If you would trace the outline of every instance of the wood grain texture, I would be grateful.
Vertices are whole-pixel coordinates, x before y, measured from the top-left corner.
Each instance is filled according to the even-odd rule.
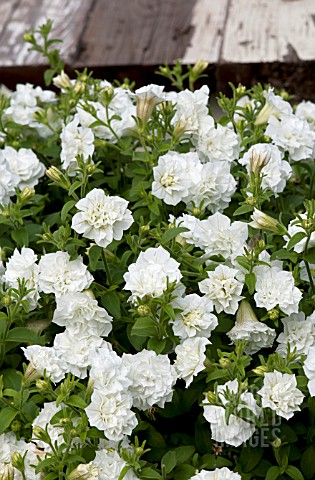
[[[8,12],[6,16],[0,16],[0,28],[1,34],[0,41],[0,64],[4,66],[13,65],[20,65],[43,64],[45,61],[38,52],[28,52],[29,46],[23,42],[23,35],[26,31],[39,26],[45,22],[48,18],[53,20],[54,24],[53,31],[53,36],[62,39],[61,52],[64,57],[66,62],[71,62],[75,57],[77,52],[82,31],[85,25],[88,13],[92,6],[94,0],[20,0],[15,2],[11,0],[1,0],[0,14],[4,10],[7,3],[11,3],[14,7],[9,11],[8,7],[6,10]]]
[[[189,44],[182,59],[183,63],[186,64],[195,63],[197,59],[203,59],[211,63],[218,63],[224,34],[224,29],[228,11],[229,0],[212,1],[206,0],[197,0],[194,8],[191,23],[192,28],[193,26],[193,33]]]
[[[192,13],[196,0],[97,0],[87,25],[82,43],[83,49],[77,60],[76,64],[89,66],[100,65],[155,65],[173,61],[183,56],[193,33],[193,26],[191,25]]]
[[[225,27],[224,38],[222,50],[221,62],[241,63],[278,62],[294,62],[315,60],[315,0],[231,0],[227,21]]]

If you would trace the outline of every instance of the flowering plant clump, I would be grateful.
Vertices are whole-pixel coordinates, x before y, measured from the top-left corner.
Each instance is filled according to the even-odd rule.
[[[112,84],[85,71],[70,80],[50,36],[51,21],[25,36],[28,42],[47,57],[51,65],[45,74],[46,88],[18,84],[15,93],[2,89],[0,110],[0,479],[74,480],[78,479],[119,480],[275,479],[312,480],[315,475],[315,203],[315,105],[308,101],[292,106],[286,93],[278,93],[271,87],[232,87],[231,99],[221,94],[217,101],[223,113],[219,120],[210,114],[208,86],[195,87],[207,66],[205,61],[184,69],[179,62],[173,67],[160,67],[159,72],[172,86],[147,85],[135,90],[129,81]]]

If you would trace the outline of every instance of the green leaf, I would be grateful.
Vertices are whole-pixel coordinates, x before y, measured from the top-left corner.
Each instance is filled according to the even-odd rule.
[[[284,260],[287,259],[295,263],[297,262],[299,256],[297,252],[291,251],[289,252],[288,250],[284,249],[280,249],[272,254],[270,258],[272,260],[276,260],[276,259],[280,260]]]
[[[174,480],[188,480],[192,478],[195,474],[196,472],[196,468],[191,465],[187,464],[182,464],[174,470],[173,475]]]
[[[89,264],[92,271],[95,271],[102,252],[102,248],[101,247],[97,245],[93,245],[89,250],[89,255],[88,253],[89,259]]]
[[[7,337],[6,338],[6,342],[26,343],[38,345],[44,345],[45,342],[44,337],[39,337],[34,331],[29,329],[25,327],[17,327],[10,330]]]
[[[254,211],[253,210],[253,206],[249,205],[242,205],[234,211],[233,216],[236,216],[241,215],[246,213]]]
[[[256,278],[255,273],[252,272],[252,273],[245,274],[245,282],[248,288],[249,294],[252,295],[254,294],[256,282]]]
[[[312,264],[315,264],[315,248],[310,248],[312,249],[308,249],[304,256],[304,259],[308,262]]]
[[[303,454],[301,461],[301,469],[306,479],[313,479],[315,475],[315,464],[314,460],[315,456],[315,445],[310,445],[307,449]]]
[[[132,335],[148,337],[148,336],[153,337],[154,336],[158,333],[156,324],[152,318],[148,317],[139,317],[136,321],[132,328],[131,333]]]
[[[68,194],[69,196],[73,196],[72,195],[75,191],[76,190],[80,187],[82,182],[78,180],[74,182],[69,189]]]
[[[162,457],[161,462],[161,466],[164,464],[166,473],[168,474],[175,468],[176,464],[176,455],[175,451],[169,451]]]
[[[238,256],[237,255],[236,260],[239,264],[239,265],[247,270],[249,270],[251,266],[250,262],[246,257],[242,256]]]
[[[176,465],[180,465],[184,463],[189,460],[196,450],[194,446],[182,446],[175,449],[176,459]]]
[[[248,446],[247,446],[242,449],[241,454],[239,458],[239,460],[242,466],[242,470],[245,474],[250,472],[257,466],[261,459],[263,455],[263,449],[261,448],[255,447],[257,448],[252,448]]]
[[[293,247],[307,236],[305,232],[298,232],[292,236],[287,245],[287,250],[291,250]]]
[[[217,456],[213,454],[206,454],[201,458],[201,462],[202,468],[204,468],[212,470],[216,468],[219,468],[228,467],[232,466],[232,462],[229,460],[223,457]]]
[[[216,370],[210,373],[207,377],[206,382],[208,382],[222,378],[227,376],[227,372],[228,373],[226,369],[221,369],[223,370]]]
[[[149,480],[153,479],[154,480],[162,480],[162,476],[155,470],[151,468],[145,468],[141,470],[140,478],[142,479]]]
[[[67,405],[73,406],[79,408],[83,410],[86,408],[87,404],[82,398],[77,395],[71,395],[67,401]]]
[[[12,238],[16,243],[18,247],[28,246],[29,242],[29,238],[28,233],[25,227],[23,227],[18,230],[15,230],[11,231],[11,236]]]
[[[122,480],[126,477],[125,476],[132,467],[129,465],[125,465],[127,466],[124,466],[118,478],[118,480]]]
[[[163,351],[165,347],[166,343],[166,339],[160,340],[159,338],[155,337],[148,339],[147,348],[148,350],[152,350],[156,352],[157,354],[161,354]]]
[[[15,409],[11,407],[6,407],[0,411],[0,433],[3,433],[10,425],[18,413],[19,412]]]
[[[187,228],[183,227],[178,227],[174,228],[171,228],[167,230],[166,230],[161,239],[161,243],[164,244],[169,242],[179,234],[183,232],[185,232],[189,231]]]
[[[266,479],[264,480],[274,480],[278,478],[280,476],[281,472],[281,468],[277,466],[273,466],[269,468],[267,472]]]
[[[285,472],[294,480],[304,480],[304,478],[302,474],[299,469],[293,466],[289,465],[286,469]]]
[[[121,315],[121,305],[120,300],[117,293],[114,291],[110,291],[103,295],[102,294],[101,300],[103,307],[114,317],[118,319],[120,319]]]
[[[64,205],[61,211],[61,222],[64,224],[66,220],[67,215],[69,212],[73,207],[76,203],[76,201],[72,200],[70,200]]]

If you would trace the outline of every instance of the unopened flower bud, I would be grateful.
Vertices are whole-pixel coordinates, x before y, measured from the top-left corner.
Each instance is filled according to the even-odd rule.
[[[10,295],[7,294],[2,297],[1,301],[4,306],[8,306],[12,303],[12,299]]]
[[[86,294],[90,299],[95,300],[95,296],[92,290],[91,289],[87,289],[82,292],[82,293]]]
[[[270,152],[269,151],[257,152],[253,147],[250,157],[250,171],[255,174],[253,175],[258,175],[265,166],[269,163],[271,156]]]
[[[240,302],[239,307],[236,314],[236,324],[241,325],[245,323],[252,322],[258,322],[258,320],[251,306],[248,301],[244,299]]]
[[[25,467],[24,466],[24,462],[23,458],[20,453],[16,452],[15,452],[11,454],[11,460],[12,466],[21,472],[24,472]]]
[[[231,361],[229,359],[225,358],[220,358],[219,361],[220,366],[223,368],[227,368],[231,365]]]
[[[212,405],[217,403],[217,399],[215,393],[210,391],[208,392],[206,392],[206,400]]]
[[[53,166],[50,167],[50,168],[46,170],[46,175],[53,181],[57,183],[63,188],[67,190],[69,189],[71,185],[69,181],[65,176],[57,167]]]
[[[89,377],[88,383],[86,389],[86,394],[87,396],[91,396],[94,390],[94,380],[93,380]]]
[[[20,199],[22,202],[26,202],[32,198],[35,194],[35,189],[32,187],[25,187],[22,191],[20,195]]]
[[[67,477],[67,480],[89,480],[98,479],[98,469],[90,463],[86,464],[81,464],[76,467]]]
[[[50,383],[45,380],[41,379],[37,379],[36,382],[36,388],[40,391],[45,391],[50,390]]]
[[[302,220],[301,224],[304,229],[307,230],[313,226],[313,223],[311,219],[306,219]]]
[[[24,380],[25,384],[29,384],[33,381],[41,377],[42,376],[34,367],[31,363],[29,363],[25,371],[24,376]]]
[[[10,218],[10,212],[7,210],[2,210],[1,215],[5,218]]]
[[[60,75],[55,76],[52,80],[52,82],[56,87],[64,89],[71,87],[71,82],[69,76],[62,70],[60,74]]]
[[[29,32],[25,32],[23,36],[23,41],[26,42],[31,43],[34,39],[34,38],[33,34]]]
[[[150,117],[155,106],[164,101],[166,97],[163,97],[163,87],[156,85],[151,85],[143,87],[135,91],[136,103],[136,110],[137,116],[142,122],[144,126]]]
[[[271,115],[278,117],[279,116],[279,112],[272,104],[267,101],[264,106],[258,114],[254,123],[255,126],[261,125],[267,123]]]
[[[192,215],[196,217],[199,217],[201,213],[201,209],[198,207],[194,207],[192,210]]]
[[[192,72],[197,76],[199,75],[206,70],[209,64],[207,61],[200,59],[198,59],[192,68]]]
[[[148,225],[143,225],[140,227],[140,231],[141,233],[145,233],[149,231],[150,231],[150,226]]]
[[[151,312],[151,310],[149,306],[147,305],[139,305],[138,310],[137,308],[138,313],[141,317],[149,315]]]
[[[40,440],[50,445],[51,441],[51,440],[46,430],[39,426],[34,426],[33,429],[33,435],[35,438]]]
[[[82,82],[76,82],[73,89],[74,93],[77,95],[84,93],[86,88],[86,84]]]
[[[102,89],[101,96],[101,102],[104,106],[108,106],[111,102],[113,99],[115,94],[114,89],[114,88],[110,86],[106,86]]]
[[[237,88],[236,89],[236,93],[239,95],[244,95],[246,91],[246,86],[239,84]]]
[[[267,366],[261,365],[257,367],[252,370],[256,375],[263,377],[266,372],[269,372],[269,368]]]
[[[93,174],[95,171],[97,167],[95,166],[97,165],[89,165],[86,167],[86,171],[89,176]]]
[[[4,465],[3,472],[0,476],[0,480],[14,480],[14,468],[11,463],[9,464]]]
[[[252,196],[248,196],[245,201],[246,201],[247,204],[253,206],[255,206],[257,202],[255,198]]]
[[[15,432],[19,432],[21,430],[22,424],[19,420],[13,420],[10,426],[11,431]]]
[[[279,223],[279,221],[270,216],[255,208],[253,213],[251,217],[253,221],[249,225],[254,228],[259,229],[270,231],[277,234],[282,235],[288,234],[287,230],[284,226]]]
[[[282,440],[278,437],[276,438],[275,438],[271,444],[273,447],[277,449],[281,447],[282,443]]]
[[[187,246],[187,242],[185,238],[183,238],[179,233],[175,238],[176,243],[177,243],[183,247],[186,247]]]

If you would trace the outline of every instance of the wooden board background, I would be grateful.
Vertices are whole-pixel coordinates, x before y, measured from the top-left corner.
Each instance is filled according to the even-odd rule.
[[[45,62],[37,52],[29,52],[27,45],[23,43],[23,33],[42,24],[48,17],[54,21],[54,35],[63,40],[62,51],[69,72],[85,66],[93,69],[96,74],[109,79],[130,76],[140,84],[152,81],[159,83],[160,77],[153,75],[157,65],[165,63],[174,63],[178,58],[188,65],[201,58],[209,62],[210,85],[216,89],[225,89],[227,81],[240,82],[249,85],[257,81],[270,82],[306,98],[315,98],[315,0],[6,0],[0,0],[0,81],[11,86],[20,81],[40,82]]]

